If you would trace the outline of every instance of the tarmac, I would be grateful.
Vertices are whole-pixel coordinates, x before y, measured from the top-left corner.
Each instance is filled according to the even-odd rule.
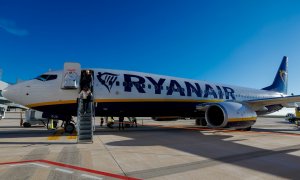
[[[42,126],[33,126],[29,128],[19,127],[20,120],[7,112],[7,119],[0,120],[0,179],[18,180],[23,179],[47,179],[51,180],[72,179],[92,179],[192,179],[300,179],[300,129],[293,124],[289,123],[282,118],[259,118],[251,131],[241,131],[220,129],[215,130],[194,126],[194,120],[184,120],[163,122],[138,119],[138,127],[131,127],[119,132],[117,127],[112,129],[99,126],[99,118],[96,119],[96,129],[93,143],[77,144],[77,138],[76,133],[71,134],[65,133],[62,129],[48,130]]]

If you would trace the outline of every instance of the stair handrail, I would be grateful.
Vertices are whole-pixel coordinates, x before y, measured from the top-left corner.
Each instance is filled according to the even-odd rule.
[[[81,106],[83,106],[83,102],[82,98],[77,98],[77,106],[78,104],[77,111],[77,135],[78,133],[77,140],[77,144],[79,141],[80,127],[81,112],[83,107]]]

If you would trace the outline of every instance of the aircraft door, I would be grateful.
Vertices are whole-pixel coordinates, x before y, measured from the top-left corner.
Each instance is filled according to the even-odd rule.
[[[62,83],[61,88],[64,89],[78,89],[79,85],[79,81],[81,73],[81,67],[79,63],[64,63],[64,70],[62,79]]]
[[[81,71],[80,86],[80,90],[81,90],[85,87],[86,87],[91,90],[92,94],[93,93],[94,87],[94,71],[92,70],[83,70]]]

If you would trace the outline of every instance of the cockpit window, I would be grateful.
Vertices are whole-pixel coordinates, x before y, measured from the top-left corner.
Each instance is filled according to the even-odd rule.
[[[48,75],[44,74],[42,75],[41,75],[35,78],[36,79],[42,81],[47,81],[57,79],[57,75]]]

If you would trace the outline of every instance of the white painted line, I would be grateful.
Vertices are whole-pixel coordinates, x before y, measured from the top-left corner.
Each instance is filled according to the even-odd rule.
[[[9,165],[13,167],[14,166],[22,166],[30,164],[28,163],[24,163],[20,164],[15,164]]]
[[[59,168],[55,168],[55,170],[67,173],[71,174],[75,172],[71,171]]]
[[[102,180],[102,178],[90,175],[86,174],[81,174],[82,177],[84,177],[92,179]]]
[[[37,163],[28,163],[31,164],[42,167],[49,168],[50,166],[45,165]]]

